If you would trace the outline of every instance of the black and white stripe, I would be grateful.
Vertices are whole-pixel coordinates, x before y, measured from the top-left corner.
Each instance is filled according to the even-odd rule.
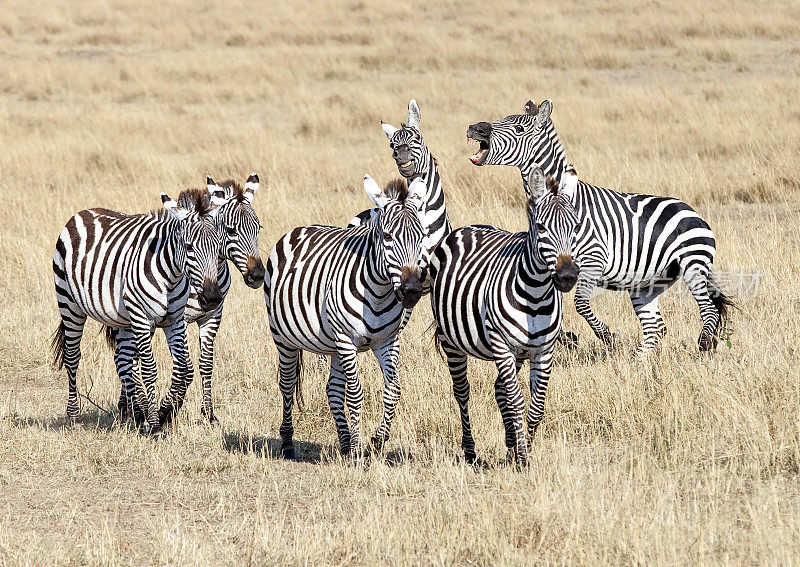
[[[264,267],[259,255],[258,240],[261,224],[252,206],[253,199],[259,187],[259,177],[253,172],[242,187],[232,179],[217,184],[208,176],[207,185],[208,193],[224,200],[217,215],[218,233],[221,240],[217,268],[217,280],[221,298],[218,306],[212,309],[202,307],[197,293],[190,293],[183,317],[187,324],[196,323],[199,329],[199,369],[203,392],[202,413],[211,423],[217,422],[213,409],[212,382],[214,343],[222,318],[224,301],[231,284],[231,279],[228,261],[232,262],[250,288],[258,288],[263,284]],[[121,413],[125,416],[133,391],[133,380],[123,381],[119,405]],[[120,343],[117,350],[123,349],[124,345]]]
[[[658,296],[679,278],[683,278],[698,304],[703,325],[699,340],[700,350],[712,350],[716,347],[718,329],[732,303],[716,285],[711,270],[715,255],[715,237],[708,224],[686,203],[677,199],[643,194],[624,194],[576,180],[566,187],[580,219],[581,227],[573,253],[581,271],[575,295],[576,310],[584,317],[598,337],[611,347],[616,341],[616,335],[591,311],[589,299],[594,286],[628,292],[642,326],[643,336],[636,355],[641,357],[654,348],[666,330],[658,305]],[[479,149],[470,159],[477,165],[510,165],[520,168],[525,189],[529,193],[529,176],[536,167],[560,181],[564,172],[572,169],[550,116],[553,104],[547,99],[540,106],[529,100],[523,114],[509,116],[493,122],[481,122],[471,125],[467,132],[468,139],[479,144]]]
[[[432,291],[431,297],[438,339],[446,356],[462,421],[462,444],[467,461],[474,462],[476,455],[468,414],[469,384],[467,378],[467,355],[495,362],[499,371],[494,392],[503,418],[509,455],[524,464],[527,457],[527,441],[523,423],[524,402],[517,378],[520,367],[526,359],[530,361],[531,402],[527,415],[528,435],[532,436],[543,416],[545,395],[551,371],[553,348],[561,326],[561,292],[570,290],[577,280],[577,270],[571,259],[571,250],[578,219],[573,206],[554,180],[548,178],[547,187],[540,169],[533,176],[534,193],[527,207],[529,227],[527,232],[514,234],[489,226],[469,226],[454,230],[437,250],[431,263]]]
[[[211,308],[218,295],[216,261],[219,251],[216,218],[218,203],[206,203],[205,196],[192,203],[178,203],[161,194],[165,210],[138,215],[128,215],[104,209],[83,210],[68,221],[57,242],[53,262],[54,279],[61,321],[52,341],[56,364],[67,369],[69,390],[66,415],[74,422],[79,410],[76,376],[80,355],[80,341],[87,316],[116,331],[117,339],[123,346],[115,356],[118,373],[124,377],[135,375],[134,364],[137,357],[141,359],[141,383],[136,379],[135,398],[153,432],[161,428],[160,416],[180,407],[177,403],[191,378],[191,366],[188,358],[184,310],[190,291],[197,292],[204,307]],[[160,410],[156,409],[154,385],[157,371],[151,343],[155,327],[164,327],[173,361],[173,376],[170,392],[164,399]]]
[[[406,315],[421,297],[422,289],[420,274],[425,268],[423,249],[424,230],[419,218],[426,187],[421,180],[414,180],[408,189],[402,179],[390,183],[384,191],[367,175],[364,181],[366,191],[379,210],[373,221],[356,228],[313,226],[296,228],[281,238],[271,252],[266,267],[265,294],[270,326],[279,355],[280,388],[283,396],[283,420],[280,428],[283,456],[294,457],[292,411],[293,393],[298,386],[302,350],[331,356],[331,369],[327,393],[343,454],[360,450],[360,416],[363,394],[357,371],[357,352],[373,350],[384,374],[384,416],[372,441],[379,446],[387,439],[400,393],[397,374],[398,336]],[[350,410],[350,428],[345,413],[345,402]]]

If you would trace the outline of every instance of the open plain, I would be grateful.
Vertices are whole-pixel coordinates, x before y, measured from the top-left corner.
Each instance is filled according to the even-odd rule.
[[[582,3],[367,1],[278,2],[6,0],[0,13],[0,565],[236,565],[757,564],[800,564],[800,124],[800,6],[796,2],[592,1]],[[357,464],[341,460],[324,390],[326,361],[308,354],[302,380],[306,409],[295,419],[299,462],[278,458],[280,406],[275,351],[267,326],[263,294],[234,278],[216,348],[214,394],[220,428],[202,423],[197,379],[171,435],[157,443],[116,422],[118,379],[96,322],[87,324],[79,377],[83,413],[76,428],[65,428],[66,377],[50,367],[49,338],[58,323],[51,264],[56,237],[71,214],[94,205],[135,213],[160,206],[159,194],[202,185],[206,175],[243,181],[252,170],[263,180],[254,204],[262,223],[261,256],[290,228],[308,223],[343,224],[370,204],[360,186],[365,172],[383,183],[398,175],[378,120],[399,125],[413,96],[422,108],[421,131],[438,161],[453,226],[487,222],[513,231],[525,229],[524,197],[517,169],[471,166],[464,134],[469,123],[520,113],[526,100],[553,99],[553,119],[581,179],[616,190],[677,196],[707,218],[717,236],[717,270],[758,280],[732,293],[740,306],[731,319],[731,334],[712,358],[698,354],[698,309],[690,295],[669,291],[661,301],[668,331],[659,353],[643,364],[630,359],[640,328],[626,297],[608,292],[592,300],[597,313],[622,335],[622,347],[607,355],[567,297],[565,328],[580,335],[576,352],[560,352],[550,384],[544,422],[533,441],[528,469],[505,466],[500,416],[493,396],[494,365],[471,361],[471,409],[478,451],[490,467],[475,470],[461,461],[460,424],[447,369],[433,345],[429,302],[423,298],[402,336],[401,375],[403,394],[385,457]],[[381,373],[371,354],[360,358],[365,391],[364,432],[374,431],[380,416]],[[161,377],[170,371],[162,333],[154,340]],[[196,366],[196,326],[188,335]]]

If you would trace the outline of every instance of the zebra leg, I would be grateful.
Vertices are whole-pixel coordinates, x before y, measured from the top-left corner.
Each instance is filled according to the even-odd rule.
[[[144,415],[141,408],[136,400],[136,389],[139,379],[137,366],[138,362],[138,356],[133,336],[129,329],[120,329],[117,333],[117,344],[114,356],[116,370],[121,382],[121,392],[118,406],[120,413],[120,421],[125,423],[132,415],[135,424],[139,425],[144,422]]]
[[[140,406],[144,414],[151,433],[157,433],[160,428],[159,417],[155,401],[155,384],[157,373],[157,368],[152,349],[153,328],[150,322],[140,314],[132,311],[129,306],[129,311],[131,319],[131,329],[140,361],[142,382],[143,388],[137,384],[136,388]]]
[[[63,336],[62,348],[63,364],[67,368],[68,385],[68,396],[66,408],[67,419],[69,423],[74,425],[78,415],[80,407],[77,390],[77,371],[81,357],[80,344],[85,323],[86,316],[64,307],[60,309],[62,321],[61,326],[57,332]]]
[[[281,448],[282,458],[291,460],[295,458],[295,449],[293,443],[293,430],[292,407],[300,373],[300,361],[301,351],[297,349],[291,349],[278,345],[279,359],[279,387],[282,395],[283,403],[282,421],[280,427],[280,433],[282,441]]]
[[[642,359],[651,351],[655,348],[666,333],[666,326],[660,313],[657,300],[662,290],[646,292],[630,292],[630,295],[633,307],[640,321],[643,335],[642,340],[636,350],[635,355],[636,359]]]
[[[495,386],[496,396],[500,407],[507,439],[513,437],[515,444],[514,449],[509,451],[510,460],[516,460],[519,466],[524,466],[527,460],[527,443],[525,431],[523,426],[524,400],[517,378],[517,359],[509,352],[495,352],[495,361],[498,371],[498,376]]]
[[[528,435],[532,444],[533,438],[544,415],[545,398],[553,363],[553,347],[551,346],[545,349],[540,349],[533,353],[530,358],[530,396],[531,400],[527,415]]]
[[[684,273],[683,277],[688,288],[697,302],[703,324],[698,343],[700,351],[706,352],[715,350],[718,342],[717,331],[721,317],[719,311],[710,298],[709,289],[709,279],[708,270],[696,264]]]
[[[164,330],[172,359],[173,371],[170,387],[161,403],[158,413],[158,419],[161,427],[168,425],[176,417],[184,402],[187,389],[193,378],[193,367],[189,359],[186,331],[186,323],[182,315]]]
[[[395,415],[396,407],[400,397],[401,390],[397,373],[397,364],[399,352],[399,336],[395,336],[394,339],[373,350],[381,368],[384,379],[383,403],[384,409],[382,421],[370,443],[379,451],[389,436],[390,429]]]
[[[351,450],[355,450],[356,455],[360,454],[362,448],[360,440],[360,417],[363,401],[363,389],[358,375],[357,352],[356,348],[349,342],[340,342],[337,346],[337,354],[339,361],[341,370],[343,371],[346,381],[346,399],[350,420],[350,440]]]
[[[581,266],[582,267],[576,287],[574,302],[577,313],[584,318],[595,334],[604,344],[607,348],[612,349],[615,347],[618,341],[618,334],[612,333],[608,326],[595,315],[592,310],[590,304],[590,300],[591,294],[596,285],[597,279],[593,274],[598,273],[599,269],[597,268]]]
[[[335,422],[340,443],[341,451],[342,455],[349,455],[351,450],[351,436],[346,414],[345,409],[346,387],[346,377],[339,355],[337,354],[331,356],[331,366],[329,379],[327,384],[326,391],[332,415]]]
[[[211,424],[218,424],[219,422],[215,416],[213,411],[212,388],[212,380],[214,349],[214,341],[221,322],[222,314],[222,304],[213,316],[199,326],[199,341],[200,349],[199,362],[198,366],[202,384],[203,400],[201,413]]]
[[[499,373],[494,386],[495,394],[495,398],[501,413],[501,417],[507,414],[505,383]],[[505,440],[505,444],[509,455],[514,455],[516,450],[517,440],[516,432],[512,425],[504,420]],[[515,362],[515,372],[517,376],[525,359],[517,359]]]
[[[465,461],[470,464],[476,463],[477,459],[474,440],[471,429],[468,407],[470,388],[467,373],[467,356],[450,346],[439,333],[440,343],[447,359],[448,368],[452,379],[454,396],[459,407],[462,427],[462,445]]]

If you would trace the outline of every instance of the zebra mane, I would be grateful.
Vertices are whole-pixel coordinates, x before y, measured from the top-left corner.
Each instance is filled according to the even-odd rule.
[[[553,195],[557,195],[559,188],[559,184],[557,180],[552,176],[547,176],[546,183],[546,187]]]
[[[177,201],[179,205],[183,208],[191,210],[197,213],[201,216],[204,216],[210,212],[211,208],[208,191],[205,189],[190,188],[183,191],[179,194]]]
[[[226,197],[230,198],[240,203],[244,201],[244,190],[242,186],[232,179],[228,179],[218,183],[218,186],[226,190]]]
[[[408,195],[408,186],[406,180],[401,178],[396,178],[395,180],[389,181],[385,187],[385,193],[389,198],[396,199],[401,203],[404,203]]]

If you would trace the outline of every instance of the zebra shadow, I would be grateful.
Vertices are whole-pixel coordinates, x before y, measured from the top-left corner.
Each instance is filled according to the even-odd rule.
[[[223,446],[225,450],[231,453],[249,454],[277,459],[281,458],[281,439],[253,435],[237,431],[230,431],[223,434]],[[300,441],[294,440],[296,455],[294,461],[316,464],[322,463],[323,459],[334,452],[333,448],[324,447],[318,443]]]
[[[44,418],[40,417],[21,417],[15,416],[10,418],[11,424],[18,427],[38,427],[48,431],[53,431],[65,429],[98,429],[108,431],[118,429],[124,425],[119,422],[119,416],[117,413],[104,410],[93,409],[88,411],[80,413],[75,420],[68,419],[65,414],[57,417]]]
[[[367,466],[373,462],[380,460],[388,466],[393,467],[411,463],[415,459],[411,453],[402,449],[381,454],[375,454],[368,451],[359,459],[341,456],[337,446],[295,440],[295,462],[315,464],[323,464],[341,461],[358,465]],[[236,431],[231,431],[223,434],[223,445],[225,450],[231,453],[249,454],[276,459],[281,459],[281,439],[248,434]]]

